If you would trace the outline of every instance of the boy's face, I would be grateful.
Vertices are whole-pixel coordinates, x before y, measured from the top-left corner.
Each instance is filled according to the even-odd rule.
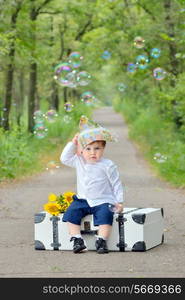
[[[82,154],[82,155],[86,162],[91,163],[95,163],[100,160],[103,155],[104,151],[104,147],[105,148],[102,142],[101,141],[97,141],[89,144],[83,149]]]

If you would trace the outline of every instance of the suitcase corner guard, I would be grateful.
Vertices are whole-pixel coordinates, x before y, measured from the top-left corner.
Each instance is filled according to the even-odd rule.
[[[45,246],[44,245],[41,241],[37,240],[35,240],[35,250],[45,250]]]
[[[132,251],[136,252],[139,251],[137,252],[142,252],[146,251],[146,245],[144,241],[139,241],[135,243],[132,248]]]

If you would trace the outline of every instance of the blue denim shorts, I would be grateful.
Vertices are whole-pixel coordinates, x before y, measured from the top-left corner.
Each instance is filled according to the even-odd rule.
[[[74,195],[73,198],[74,200],[68,208],[66,212],[64,213],[63,218],[62,220],[65,222],[69,222],[78,225],[82,224],[81,223],[81,221],[86,215],[93,214],[94,226],[103,225],[112,225],[113,221],[113,213],[109,208],[109,203],[105,203],[92,207],[89,206],[88,202],[84,199],[78,199],[76,195]]]

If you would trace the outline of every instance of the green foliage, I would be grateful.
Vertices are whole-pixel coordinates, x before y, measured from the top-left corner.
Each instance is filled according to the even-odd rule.
[[[176,132],[173,122],[163,118],[159,115],[158,111],[153,108],[143,109],[137,107],[139,106],[134,105],[132,101],[128,99],[122,103],[118,98],[114,105],[117,111],[121,112],[128,123],[129,127],[129,135],[133,140],[137,141],[141,148],[145,156],[150,162],[153,166],[157,173],[165,179],[170,182],[174,185],[184,187],[185,185],[185,144],[181,137],[181,135]],[[157,155],[165,157],[165,160],[156,159]]]
[[[46,168],[46,161],[53,160],[56,156],[58,161],[60,152],[65,143],[70,140],[77,130],[78,132],[78,123],[81,115],[84,114],[90,117],[91,115],[91,109],[87,107],[83,104],[79,104],[76,109],[71,112],[67,113],[60,113],[54,122],[45,121],[45,125],[48,130],[47,136],[45,138],[39,139],[34,135],[29,134],[17,127],[13,127],[15,128],[9,132],[4,132],[1,128],[0,133],[0,182],[8,178],[10,179],[20,177],[34,173],[40,171],[44,171]],[[68,116],[72,119],[67,124],[63,118],[64,116]]]

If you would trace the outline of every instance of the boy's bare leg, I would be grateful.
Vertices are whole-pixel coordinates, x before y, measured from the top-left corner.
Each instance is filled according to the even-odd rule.
[[[82,237],[81,238],[81,234],[80,230],[81,226],[79,225],[74,224],[69,222],[67,222],[69,233],[71,236],[71,237],[70,241],[74,241],[73,246],[73,252],[76,253],[80,253],[82,252],[87,248]]]
[[[107,224],[103,224],[105,225],[99,225],[99,227],[97,239],[95,243],[95,245],[97,253],[101,254],[108,253],[109,251],[107,246],[106,241],[109,237],[111,232],[112,226]]]
[[[106,224],[104,225],[99,225],[98,236],[100,236],[105,239],[109,239],[108,238],[110,235],[112,227],[111,225]]]
[[[68,227],[69,231],[69,232],[71,236],[80,235],[80,225],[72,224],[74,223],[67,222]]]

